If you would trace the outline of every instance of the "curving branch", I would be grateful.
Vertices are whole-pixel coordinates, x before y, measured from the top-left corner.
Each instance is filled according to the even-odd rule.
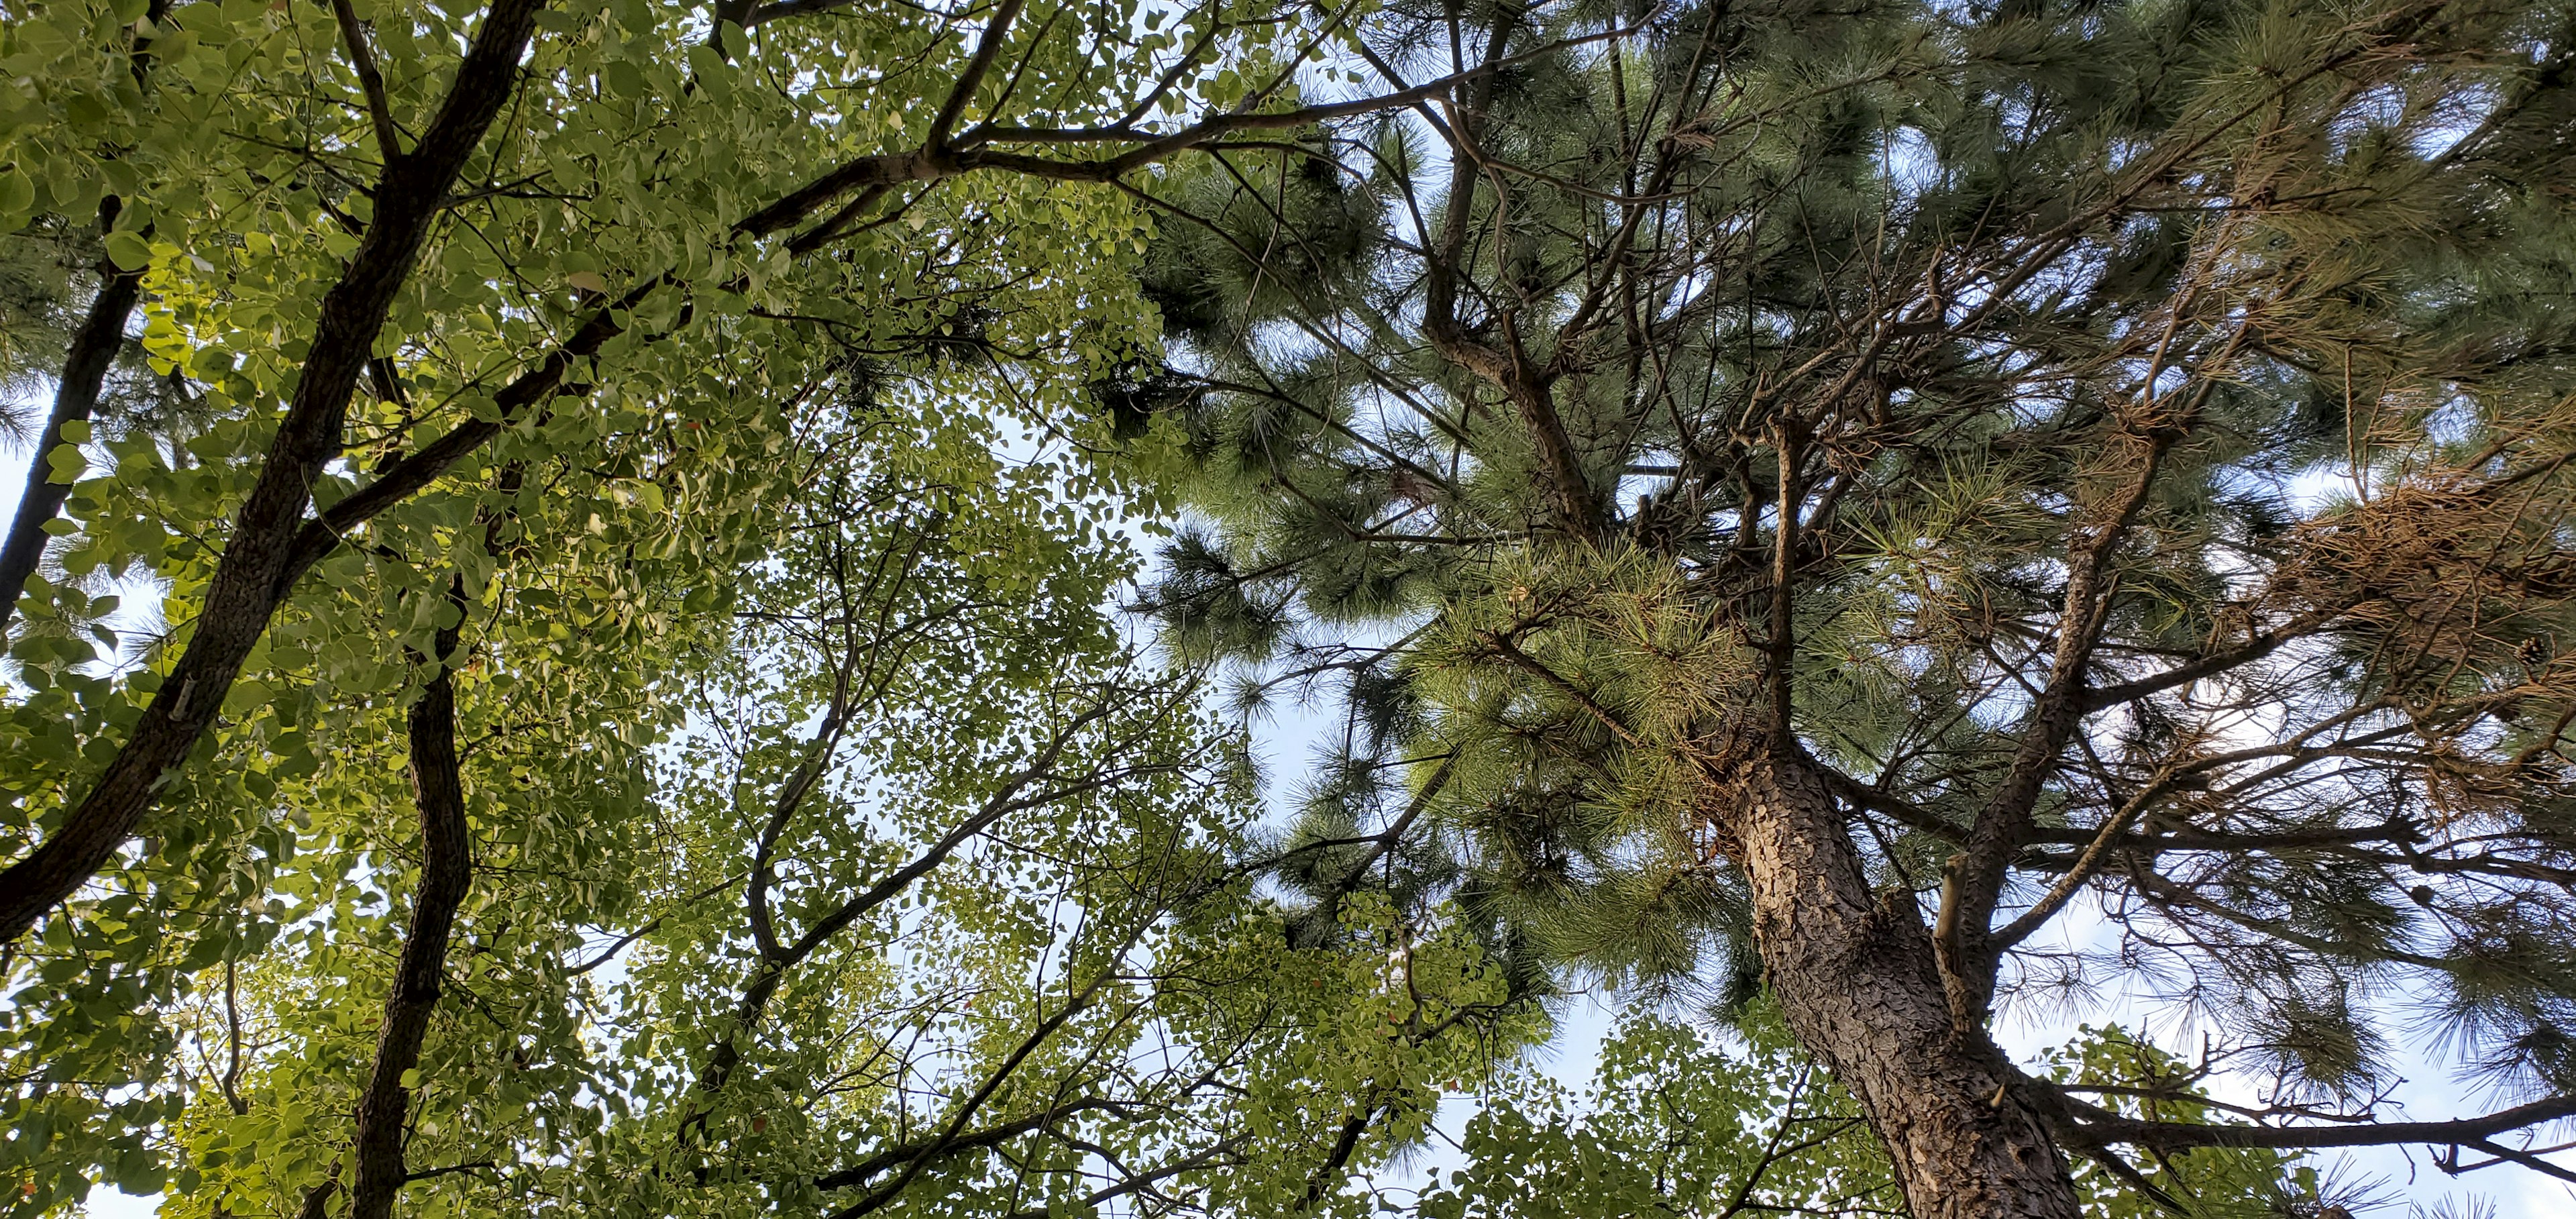
[[[995,789],[966,816],[906,864],[837,904],[791,942],[783,942],[768,920],[765,892],[766,861],[755,865],[746,898],[761,946],[757,970],[735,1001],[733,1028],[717,1041],[699,1075],[697,1090],[703,1098],[724,1089],[742,1058],[741,1040],[760,1022],[789,973],[859,919],[899,897],[968,844],[1011,815],[1102,789],[1157,767],[1095,769],[1069,778],[1058,774],[1058,764],[1083,731],[1116,710],[1111,691],[1056,729],[1027,764],[999,776]],[[787,784],[798,800],[819,776],[813,765],[825,755],[818,750]],[[701,1127],[710,1111],[701,1107],[683,1125]],[[792,812],[796,802],[782,797],[780,817]]]
[[[929,1140],[920,1154],[904,1162],[901,1172],[891,1181],[832,1213],[830,1219],[861,1219],[895,1201],[931,1164],[967,1135],[966,1128],[980,1110],[1038,1049],[1066,1024],[1089,1008],[1116,973],[1106,968],[1055,1012],[1044,1019],[989,1073],[976,1091],[962,1103],[940,1134]],[[1148,923],[1140,923],[1120,950],[1121,954],[1143,933]]]
[[[1610,36],[1605,34],[1564,41],[1407,88],[1354,100],[1270,112],[1221,114],[1173,131],[1157,133],[1126,125],[1091,128],[1032,129],[998,126],[973,128],[959,136],[953,147],[934,142],[912,151],[869,155],[848,161],[738,222],[735,231],[761,237],[797,226],[847,195],[905,183],[930,183],[990,169],[1055,181],[1110,182],[1181,154],[1248,132],[1291,130],[1331,120],[1404,107],[1436,96],[1516,62]],[[995,143],[1128,146],[1125,150],[1090,159],[1061,159],[993,149]],[[826,225],[789,240],[790,250],[809,253],[831,238],[833,226]]]
[[[996,1147],[1021,1136],[1046,1130],[1061,1119],[1097,1110],[1123,1108],[1122,1104],[1100,1097],[1083,1097],[1050,1106],[1033,1114],[944,1140],[933,1138],[886,1149],[859,1163],[816,1179],[815,1186],[823,1191],[857,1188],[893,1169],[933,1155],[947,1155]]]

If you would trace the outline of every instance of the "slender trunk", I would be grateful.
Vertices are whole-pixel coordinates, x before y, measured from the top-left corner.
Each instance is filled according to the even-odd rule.
[[[65,424],[88,420],[96,409],[106,376],[125,337],[125,330],[139,294],[140,274],[101,263],[102,282],[80,330],[73,337],[62,368],[51,413],[31,455],[24,488],[0,555],[0,635],[4,635],[28,580],[40,564],[48,539],[42,527],[57,515],[71,488],[70,484],[51,480],[49,456],[62,442]]]
[[[471,853],[455,738],[455,703],[452,677],[446,667],[458,633],[452,629],[440,634],[438,670],[408,714],[411,771],[422,835],[422,862],[411,922],[387,999],[371,1075],[356,1108],[350,1219],[385,1219],[408,1175],[403,1145],[410,1090],[402,1077],[417,1066],[428,1025],[441,993],[444,963],[456,916],[471,885]]]
[[[2011,1094],[2015,1073],[1983,1028],[1956,1030],[1935,964],[1931,937],[1909,893],[1873,894],[1857,850],[1821,778],[1796,757],[1781,757],[1756,748],[1727,770],[1720,821],[1752,886],[1754,935],[1772,987],[1800,1044],[1817,1054],[1860,1102],[1891,1156],[1897,1178],[1915,1219],[2078,1219],[2079,1209],[2069,1172],[2042,1121]]]

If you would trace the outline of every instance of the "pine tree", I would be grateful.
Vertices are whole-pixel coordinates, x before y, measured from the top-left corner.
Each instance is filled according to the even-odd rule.
[[[1450,895],[1519,965],[1739,1000],[1762,987],[1870,1117],[1916,1216],[2074,1216],[2073,1156],[2153,1191],[2133,1164],[2207,1146],[2287,1149],[2420,1142],[2565,1175],[2508,1140],[2576,1112],[2576,791],[2571,449],[2570,175],[2576,12],[2495,0],[1913,3],[1714,0],[1675,7],[1405,0],[1369,27],[1366,70],[1394,85],[1489,68],[1406,114],[1323,126],[1163,180],[1147,289],[1163,310],[1171,355],[1098,394],[1130,433],[1151,413],[1192,510],[1145,602],[1181,650],[1237,665],[1247,698],[1296,687],[1340,695],[1351,730],[1289,846],[1318,934],[1353,887],[1385,883],[1405,902]],[[2014,1066],[1988,1033],[2002,1011],[2079,1012],[2105,988],[2141,994],[2210,1038],[2204,1067],[2269,1080],[2262,1106],[2221,1120],[2150,1120]],[[2505,1107],[2457,1122],[2379,1123],[2391,1037],[2430,1027]]]

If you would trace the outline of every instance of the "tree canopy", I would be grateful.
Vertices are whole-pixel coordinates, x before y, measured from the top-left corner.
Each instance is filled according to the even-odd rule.
[[[2317,1214],[2352,1202],[2308,1151],[2415,1142],[2564,1174],[2521,1138],[2568,1114],[2564,662],[2566,14],[2535,4],[1628,5],[991,3],[67,0],[0,19],[0,374],[46,409],[0,563],[0,1208],[63,1215],[101,1186],[161,1195],[169,1215],[935,1215]],[[2452,1035],[2502,1110],[2467,1122],[2384,1122],[2385,1039],[2408,1018]],[[1322,699],[1341,742],[1285,826],[1241,712],[1282,689]],[[1588,1090],[1531,1071],[1564,996],[1595,986],[1631,1002]],[[2106,988],[2164,999],[2211,1033],[2195,1057],[2086,1006]],[[1988,1027],[2037,1004],[2072,1014],[2048,1062],[2008,1062]],[[1478,1111],[1420,1179],[1447,1098]],[[2035,933],[2096,911],[2106,931],[2060,950]]]

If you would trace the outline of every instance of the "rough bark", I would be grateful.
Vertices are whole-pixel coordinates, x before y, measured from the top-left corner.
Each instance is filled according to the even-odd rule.
[[[68,423],[88,420],[95,411],[110,367],[125,339],[125,330],[140,293],[140,271],[123,271],[102,262],[102,281],[82,325],[70,343],[57,385],[53,407],[32,452],[24,487],[4,546],[0,546],[0,634],[5,632],[28,580],[40,564],[48,539],[42,527],[57,515],[72,485],[52,480],[49,457],[63,442],[63,430]]]
[[[2069,1171],[2040,1117],[2014,1096],[2016,1073],[1981,1027],[1957,1029],[1936,967],[1932,940],[1910,893],[1875,894],[1823,777],[1799,758],[1754,747],[1723,770],[1715,817],[1751,884],[1754,934],[1770,983],[1799,1042],[1821,1058],[1860,1102],[1888,1152],[1915,1219],[2075,1219],[2080,1214]]]
[[[51,838],[0,874],[0,943],[22,935],[49,909],[75,893],[133,833],[169,776],[201,739],[296,573],[311,485],[340,449],[346,407],[399,289],[410,273],[457,176],[510,95],[544,0],[496,0],[478,31],[439,112],[413,151],[389,160],[376,190],[377,211],[339,281],[326,293],[308,357],[253,488],[238,515],[186,648],[121,749]]]
[[[425,1035],[442,989],[443,968],[456,917],[471,884],[471,851],[456,748],[454,687],[447,663],[458,639],[454,628],[439,633],[437,671],[409,711],[408,728],[412,778],[422,837],[421,864],[412,917],[387,999],[370,1077],[356,1107],[350,1219],[386,1219],[408,1174],[403,1145],[410,1092],[402,1077],[418,1065]]]

